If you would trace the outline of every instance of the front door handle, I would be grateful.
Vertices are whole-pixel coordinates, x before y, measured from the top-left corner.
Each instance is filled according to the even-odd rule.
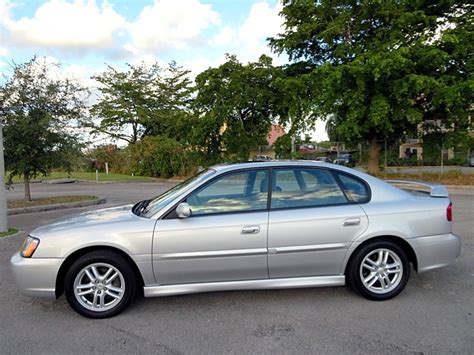
[[[260,226],[256,225],[251,225],[253,226],[244,226],[242,229],[241,234],[258,234],[260,231]]]
[[[344,221],[343,226],[355,226],[359,225],[361,221],[360,218],[349,218]]]

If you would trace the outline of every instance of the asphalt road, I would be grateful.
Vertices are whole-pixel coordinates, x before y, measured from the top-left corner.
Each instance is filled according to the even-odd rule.
[[[436,353],[440,354],[455,353],[473,354],[474,341],[474,195],[464,195],[460,189],[452,198],[454,205],[454,231],[463,237],[463,248],[461,256],[452,266],[420,275],[413,273],[405,291],[395,299],[384,302],[374,302],[363,299],[344,287],[287,290],[223,292],[138,300],[121,315],[108,320],[91,320],[81,317],[71,310],[63,297],[58,300],[37,299],[19,295],[13,284],[9,269],[9,258],[17,251],[28,232],[35,227],[59,217],[84,210],[79,209],[10,216],[10,224],[21,229],[21,233],[12,237],[0,239],[0,354],[35,353],[193,353],[200,354],[245,353],[292,353],[296,354],[317,353]],[[171,186],[167,183],[82,184],[70,185],[35,185],[31,188],[35,197],[56,194],[94,194],[109,199],[108,205],[127,203],[157,194]],[[9,198],[16,198],[22,195],[21,186],[17,186],[14,192],[9,192]]]

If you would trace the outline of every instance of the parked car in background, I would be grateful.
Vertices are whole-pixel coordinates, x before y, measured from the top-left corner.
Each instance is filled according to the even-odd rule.
[[[273,158],[267,155],[259,155],[255,156],[253,160],[256,161],[269,161],[273,160]]]
[[[327,157],[318,157],[313,160],[327,163],[332,163],[333,161],[332,162],[331,158]]]
[[[307,154],[313,153],[316,151],[316,147],[314,144],[308,143],[303,143],[305,144],[301,144],[298,148],[298,150],[300,153]]]
[[[146,297],[166,296],[200,292],[234,290],[291,288],[347,285],[367,299],[382,301],[397,296],[406,286],[410,273],[410,263],[418,274],[448,265],[460,254],[461,239],[452,232],[452,207],[446,187],[437,184],[397,181],[417,191],[406,191],[374,177],[346,167],[312,161],[273,161],[220,165],[210,168],[153,199],[141,201],[133,205],[122,206],[83,213],[33,230],[11,262],[15,282],[22,293],[34,296],[59,297],[64,292],[71,307],[82,315],[92,318],[103,318],[116,315],[128,306],[138,291]]]
[[[351,154],[347,153],[342,153],[344,154],[339,154],[339,155],[333,162],[334,164],[341,165],[349,167],[353,167],[355,166],[355,162],[353,159]]]
[[[474,155],[472,155],[469,160],[469,166],[474,167]]]

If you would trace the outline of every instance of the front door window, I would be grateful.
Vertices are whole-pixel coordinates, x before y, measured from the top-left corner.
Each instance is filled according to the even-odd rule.
[[[215,214],[222,213],[243,212],[263,210],[267,209],[268,189],[268,174],[267,170],[256,170],[234,173],[225,175],[216,179],[201,189],[191,194],[186,201],[190,206],[192,211],[192,216]]]

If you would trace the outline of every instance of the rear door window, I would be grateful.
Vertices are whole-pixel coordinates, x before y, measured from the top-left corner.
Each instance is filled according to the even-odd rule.
[[[289,169],[277,169],[273,170],[273,178],[271,204],[271,209],[284,208],[290,208],[320,206],[343,204],[348,203],[348,201],[332,174],[328,170],[316,169],[293,168]]]

